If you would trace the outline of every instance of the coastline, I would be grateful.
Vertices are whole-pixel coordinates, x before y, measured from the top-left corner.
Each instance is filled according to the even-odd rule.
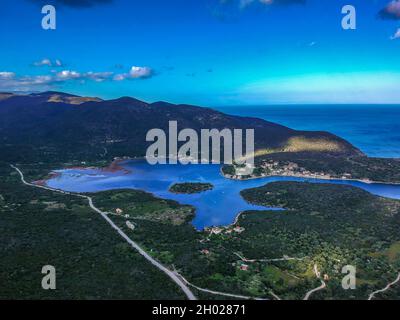
[[[122,163],[126,161],[135,160],[134,158],[122,157],[124,158],[117,158],[110,162],[108,166],[103,167],[87,166],[77,166],[65,167],[58,170],[97,170],[101,172],[114,173],[121,172],[124,176],[133,172],[123,166],[122,167]],[[48,174],[46,178],[32,182],[34,184],[40,186],[47,186],[47,182],[52,179],[54,179],[62,175],[61,173],[53,170]]]
[[[339,177],[335,178],[329,177],[331,178],[325,177],[318,177],[306,175],[271,175],[259,176],[249,177],[241,179],[234,178],[233,176],[225,174],[223,171],[223,167],[221,167],[220,172],[223,177],[230,180],[239,181],[255,180],[259,179],[268,178],[274,178],[272,177],[280,178],[285,177],[292,178],[315,179],[319,180],[334,181],[351,181],[363,183],[368,184],[373,184],[396,185],[400,185],[400,182],[388,182],[380,181],[357,179],[344,179]]]
[[[127,169],[121,165],[123,162],[128,160],[130,159],[122,158],[116,158],[118,159],[114,159],[107,167],[99,168],[102,172],[114,173],[119,172],[123,172],[123,174],[128,174],[132,172],[131,170]]]
[[[61,173],[57,172],[51,171],[46,178],[40,180],[34,181],[31,183],[37,186],[41,186],[43,187],[47,186],[47,182],[52,179],[54,179],[61,176]]]
[[[247,210],[243,211],[240,211],[235,217],[234,221],[231,223],[225,226],[221,226],[225,228],[230,227],[236,226],[238,224],[239,220],[242,215],[253,211],[251,210]],[[261,211],[259,210],[253,210],[256,211],[264,212],[267,211],[276,212],[280,212],[288,210],[289,209],[276,207],[276,209],[283,209],[281,210],[272,210],[267,207],[264,208],[266,209]],[[247,203],[252,204],[249,202],[241,196]]]
[[[397,185],[400,185],[400,182],[393,182],[379,181],[364,179],[358,179],[348,178],[344,179],[340,177],[334,178],[336,177],[317,176],[296,174],[290,175],[275,175],[253,176],[248,177],[240,179],[234,177],[234,176],[223,173],[223,166],[221,166],[220,173],[223,178],[235,181],[241,181],[254,180],[266,178],[272,178],[274,177],[279,178],[286,177],[291,178],[314,179],[330,181],[351,181],[369,184]],[[125,162],[139,160],[145,160],[147,157],[138,157],[132,158],[127,156],[115,158],[107,167],[82,166],[78,166],[68,167],[62,168],[62,170],[87,170],[89,169],[98,170],[102,172],[113,173],[121,172],[124,174],[128,174],[132,173],[132,170],[128,169],[122,165]],[[49,173],[49,177],[41,180],[35,181],[38,185],[46,185],[47,181],[57,177],[59,173],[52,171]]]
[[[72,169],[80,169],[84,170],[93,169],[98,170],[99,173],[104,172],[117,173],[128,174],[133,172],[126,166],[129,161],[140,161],[146,159],[142,157],[140,158],[134,158],[124,157],[114,159],[108,166],[100,167],[81,167],[83,166],[65,168],[65,170]],[[368,181],[368,182],[360,180],[353,179],[327,178],[323,179],[310,176],[288,176],[271,176],[251,177],[244,179],[235,179],[228,175],[224,175],[221,166],[220,170],[220,174],[223,179],[227,179],[237,181],[253,180],[258,179],[276,177],[296,178],[309,179],[314,179],[330,181],[357,181],[361,183],[366,183],[370,184],[379,183],[379,182]],[[239,211],[231,222],[220,226],[225,228],[237,225],[241,216],[245,213],[252,210],[247,210],[241,211],[237,210]],[[48,175],[46,180],[38,180],[35,184],[44,186],[48,186],[47,182],[52,179],[56,178],[61,175],[61,172],[53,172]],[[203,232],[205,228],[197,228],[191,222],[191,226],[198,232]],[[151,192],[140,189],[138,189],[150,194],[155,197],[160,199],[160,197]],[[193,205],[194,211],[194,218],[197,214],[197,209]],[[262,211],[270,211],[270,208],[266,207]],[[183,193],[170,192],[176,194],[185,194]],[[391,185],[399,185],[399,183],[394,183]],[[392,183],[381,183],[384,184],[389,185]],[[284,208],[276,208],[278,209],[287,210]],[[176,201],[175,199],[170,201]]]

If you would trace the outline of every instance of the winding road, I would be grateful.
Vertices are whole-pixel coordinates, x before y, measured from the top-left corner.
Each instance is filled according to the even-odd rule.
[[[388,290],[389,289],[398,282],[400,281],[400,273],[399,273],[396,279],[392,282],[388,284],[385,288],[375,291],[369,295],[369,296],[368,300],[372,300],[375,296],[376,294],[384,292]]]
[[[289,261],[301,261],[308,257],[299,258],[284,256],[283,258],[267,259],[248,259],[240,255],[240,254],[236,252],[232,253],[234,254],[238,257],[244,262],[252,263],[255,262],[270,262]]]
[[[317,278],[320,279],[321,282],[321,286],[318,287],[311,290],[307,292],[303,300],[309,300],[310,296],[315,292],[322,290],[326,288],[326,284],[321,278],[320,273],[316,264],[314,266],[314,272]]]
[[[153,265],[163,272],[173,280],[182,290],[185,294],[189,300],[198,300],[183,280],[176,274],[172,271],[167,268],[159,262],[153,258],[146,252],[135,242],[131,239],[109,218],[106,213],[97,208],[93,203],[93,199],[89,196],[84,195],[76,193],[73,193],[51,188],[45,186],[37,185],[30,183],[25,180],[24,175],[20,169],[13,165],[9,165],[19,173],[21,180],[25,185],[50,191],[61,193],[66,195],[70,195],[80,197],[88,200],[89,205],[91,209],[98,213],[110,224],[112,228],[116,230],[122,238],[123,238],[141,255],[146,259]]]
[[[263,298],[259,298],[241,295],[235,294],[227,293],[216,291],[211,290],[199,287],[193,284],[192,284],[181,275],[177,272],[175,270],[175,274],[181,278],[187,285],[191,286],[196,289],[200,291],[216,295],[225,296],[229,297],[234,298],[249,300],[268,300],[270,299]],[[272,293],[270,294],[275,297],[277,296]],[[277,300],[280,300],[278,296]]]

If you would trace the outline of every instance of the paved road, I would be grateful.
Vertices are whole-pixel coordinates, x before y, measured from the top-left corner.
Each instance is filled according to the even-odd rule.
[[[221,292],[211,290],[199,287],[193,284],[192,284],[181,275],[176,272],[174,273],[179,277],[188,285],[193,287],[200,291],[216,295],[224,296],[241,299],[250,300],[268,300],[270,299],[265,299],[252,297],[248,296],[234,294]]]
[[[149,262],[163,272],[173,280],[182,290],[185,294],[189,300],[195,300],[197,299],[190,289],[186,284],[180,277],[153,258],[146,252],[135,242],[128,237],[107,215],[106,213],[100,210],[94,205],[91,197],[77,193],[73,193],[34,184],[26,182],[23,174],[21,170],[15,166],[11,165],[12,168],[16,170],[19,174],[23,183],[28,186],[39,188],[47,190],[64,194],[71,195],[87,199],[89,203],[90,208],[101,215],[120,235],[123,238],[141,255],[146,258]]]
[[[301,261],[305,259],[306,257],[303,258],[287,257],[271,259],[248,259],[240,255],[239,253],[235,252],[233,253],[238,257],[244,262],[250,262],[248,263],[257,262],[270,262],[289,261]]]
[[[397,277],[394,281],[390,283],[384,288],[380,290],[378,290],[370,294],[368,300],[372,300],[376,294],[384,292],[388,290],[389,289],[398,282],[400,281],[400,272]]]
[[[303,300],[308,300],[313,293],[324,289],[326,288],[326,283],[319,277],[321,277],[316,264],[314,266],[314,272],[317,278],[320,279],[321,283],[321,286],[318,287],[311,290],[307,292]]]

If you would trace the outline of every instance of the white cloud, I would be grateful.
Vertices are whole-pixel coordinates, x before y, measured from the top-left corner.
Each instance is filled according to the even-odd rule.
[[[62,71],[57,73],[56,75],[56,79],[63,81],[71,80],[74,79],[78,79],[82,77],[80,73],[75,71],[65,70]]]
[[[50,60],[48,59],[43,59],[40,61],[34,62],[34,65],[37,66],[51,66],[52,64]]]
[[[8,80],[9,79],[13,79],[15,77],[15,73],[11,72],[6,72],[2,71],[4,72],[0,72],[0,79],[4,79]]]
[[[51,66],[60,67],[63,65],[61,61],[62,60],[57,59],[53,61],[47,58],[46,58],[39,61],[34,62],[33,65],[39,67],[44,66],[46,66],[53,67]]]
[[[147,78],[152,76],[153,74],[153,72],[151,68],[145,67],[139,67],[133,66],[130,71],[130,74],[132,78]]]
[[[112,75],[113,77],[113,72],[91,72],[82,73],[75,71],[68,70],[64,70],[62,71],[57,73],[54,78],[55,81],[59,81],[78,80],[87,80],[85,79],[92,80],[98,82],[100,82],[111,79]]]
[[[102,82],[111,78],[113,74],[113,72],[89,72],[84,74],[84,78],[90,79],[95,81],[98,82]]]
[[[398,28],[396,32],[393,36],[392,35],[390,39],[392,40],[399,39],[400,37],[400,28],[399,29]]]
[[[114,80],[117,81],[122,81],[128,79],[144,79],[152,77],[154,74],[154,70],[148,67],[143,67],[133,66],[129,72],[129,73],[118,74],[114,76]]]
[[[37,76],[29,76],[17,77],[14,73],[10,72],[0,72],[0,90],[11,91],[33,91],[39,88],[43,89],[47,89],[51,87],[52,80],[52,76],[41,75]]]
[[[127,74],[118,74],[114,76],[113,80],[116,81],[122,81],[126,79]]]
[[[60,71],[50,70],[48,75],[32,75],[18,76],[13,72],[4,71],[0,72],[0,90],[21,91],[30,91],[46,89],[51,89],[52,87],[61,85],[67,82],[76,81],[83,84],[87,80],[98,82],[101,82],[109,80],[120,81],[132,79],[144,79],[152,77],[154,73],[152,69],[148,67],[141,67],[133,66],[127,73],[117,74],[115,76],[113,72],[80,72],[73,70],[64,70]],[[49,65],[47,60],[45,59],[40,61],[41,65]],[[62,65],[61,62],[56,60],[54,64]]]

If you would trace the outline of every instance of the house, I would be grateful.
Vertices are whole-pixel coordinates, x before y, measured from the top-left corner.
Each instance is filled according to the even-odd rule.
[[[249,266],[245,264],[241,264],[240,266],[240,270],[244,271],[248,271]]]
[[[241,233],[246,230],[245,229],[245,228],[238,226],[236,226],[233,230],[237,233]]]
[[[123,210],[119,208],[118,207],[115,211],[117,215],[118,214],[119,215],[123,213]]]
[[[212,228],[210,233],[212,234],[216,234],[217,235],[221,233],[222,231],[222,229],[218,227],[213,227],[215,228]]]
[[[205,255],[209,255],[210,253],[211,252],[207,249],[203,249],[202,251],[201,249],[201,253]]]
[[[329,279],[330,279],[328,274],[325,274],[324,277],[324,281],[329,281]]]
[[[135,229],[135,225],[133,224],[129,221],[127,221],[126,224],[129,229],[134,230]]]

